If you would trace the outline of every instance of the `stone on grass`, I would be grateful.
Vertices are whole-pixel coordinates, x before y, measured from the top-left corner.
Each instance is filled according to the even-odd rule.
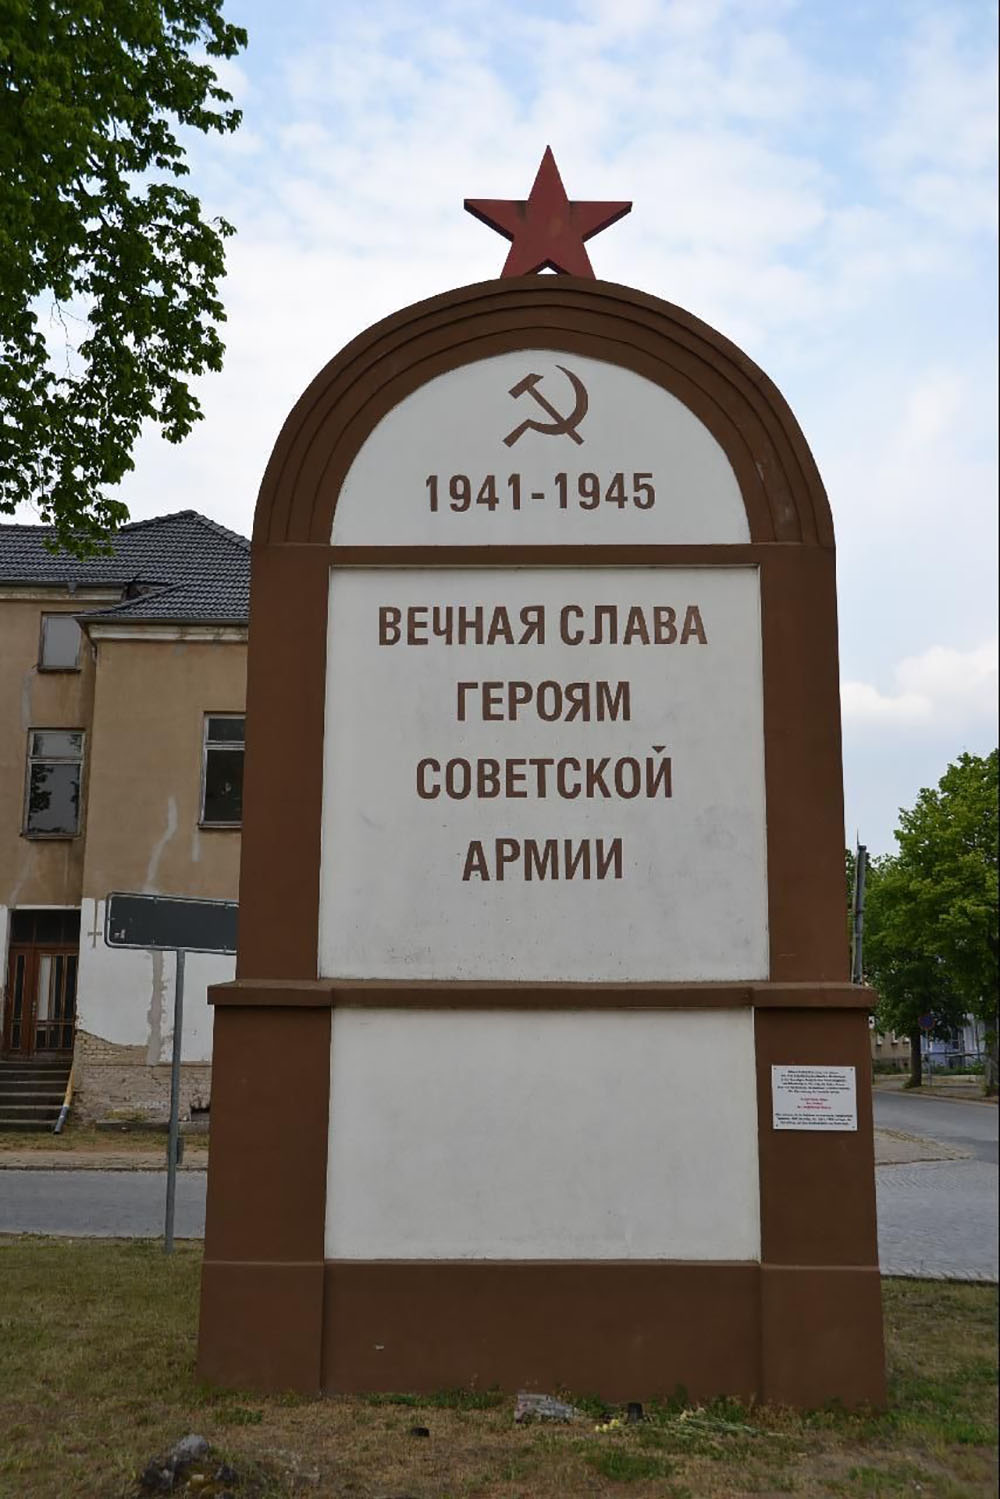
[[[172,1494],[184,1479],[193,1465],[209,1453],[210,1445],[202,1436],[192,1433],[181,1439],[163,1456],[152,1459],[140,1475],[140,1485],[145,1494]]]
[[[569,1422],[583,1418],[583,1413],[576,1408],[548,1394],[519,1391],[517,1394],[514,1415],[515,1423],[522,1424],[533,1420],[559,1422]]]
[[[177,1466],[183,1463],[188,1464],[205,1456],[210,1450],[208,1441],[203,1437],[197,1434],[191,1433],[179,1440],[170,1451],[169,1456]]]

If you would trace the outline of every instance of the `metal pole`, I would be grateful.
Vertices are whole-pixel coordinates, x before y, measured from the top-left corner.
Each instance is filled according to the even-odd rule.
[[[863,941],[865,890],[867,867],[867,851],[866,846],[858,844],[856,849],[854,880],[852,962],[852,982],[859,984],[863,983]]]
[[[167,1151],[167,1181],[164,1244],[165,1253],[172,1254],[174,1245],[174,1221],[179,1138],[179,1106],[185,953],[185,949],[176,949],[175,954],[175,986],[170,1100],[169,1128]]]

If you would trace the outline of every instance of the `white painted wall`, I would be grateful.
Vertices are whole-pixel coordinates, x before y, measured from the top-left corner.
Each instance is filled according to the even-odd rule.
[[[720,543],[749,541],[749,529],[740,490],[726,455],[709,431],[681,402],[657,385],[617,365],[549,350],[525,350],[475,362],[429,381],[388,413],[369,436],[351,467],[338,500],[332,538],[337,545]],[[576,397],[561,365],[582,380],[590,405],[576,432],[581,442],[564,433],[552,435],[530,430],[508,447],[502,440],[528,417],[546,423],[552,420],[529,393],[512,398],[510,389],[531,372],[543,377],[536,390],[564,417],[573,410]],[[629,502],[622,507],[603,501],[592,510],[579,507],[575,485],[578,475],[596,473],[604,490],[617,472],[625,476]],[[451,508],[448,486],[452,475],[466,474],[476,494],[490,472],[497,480],[498,505],[474,504],[461,512]],[[651,474],[656,498],[651,508],[641,510],[631,502],[633,474]],[[508,478],[513,472],[521,475],[521,509],[514,512]],[[437,474],[442,496],[437,511],[432,511],[426,479]],[[555,474],[568,474],[568,504],[561,509]]]
[[[330,977],[506,981],[762,980],[768,974],[766,840],[759,584],[756,568],[598,568],[333,570],[330,597],[320,910],[320,973]],[[558,797],[421,799],[416,792],[420,759],[561,757],[661,759],[672,761],[672,797]],[[457,719],[458,681],[627,681],[630,687],[630,721],[548,722],[525,710],[513,721],[484,721],[471,696],[464,723]],[[523,606],[545,604],[545,644],[379,645],[379,608],[433,606],[505,606],[513,619]],[[519,840],[584,840],[623,841],[623,878],[539,880],[509,868],[503,880],[463,879],[470,842],[480,840],[492,854],[497,837]],[[559,611],[570,600],[593,616],[597,606],[615,604],[623,622],[631,606],[674,605],[680,622],[689,603],[699,604],[707,644],[565,644],[559,636]]]
[[[146,1047],[148,1063],[170,1062],[172,1048],[175,968],[173,953],[109,948],[104,941],[105,902],[86,898],[81,905],[81,922],[77,1028],[116,1044]],[[185,973],[182,1055],[183,1061],[210,1061],[212,1046],[212,1011],[206,1000],[208,985],[228,981],[235,977],[235,959],[232,955],[192,954],[187,955]]]
[[[751,1011],[640,1011],[602,1012],[339,1010],[333,1016],[326,1257],[363,1260],[427,1258],[756,1260],[760,1246],[753,1020]]]

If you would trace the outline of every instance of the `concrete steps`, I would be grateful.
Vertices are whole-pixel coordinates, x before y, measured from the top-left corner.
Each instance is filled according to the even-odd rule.
[[[32,1132],[51,1131],[57,1119],[64,1098],[70,1070],[70,1063],[0,1060],[0,1132]]]

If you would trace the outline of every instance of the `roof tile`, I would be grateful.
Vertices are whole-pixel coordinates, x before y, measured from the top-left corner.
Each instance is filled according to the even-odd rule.
[[[119,603],[85,611],[88,619],[246,623],[249,610],[250,541],[191,509],[126,525],[112,538],[110,555],[80,559],[61,552],[48,552],[44,541],[54,535],[53,528],[37,525],[0,524],[0,584],[81,587],[135,585],[138,594]]]

